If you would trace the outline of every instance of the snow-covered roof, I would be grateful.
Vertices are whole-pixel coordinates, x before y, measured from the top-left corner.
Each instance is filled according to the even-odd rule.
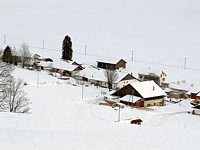
[[[180,82],[176,83],[172,83],[168,86],[172,89],[186,91],[190,92],[191,93],[198,93],[200,90],[200,86],[199,85],[184,83],[186,82]]]
[[[53,67],[59,69],[71,71],[74,71],[78,66],[76,65],[72,65],[71,62],[67,62],[59,59],[60,60],[55,60],[53,63]]]
[[[86,67],[77,74],[80,76],[81,76],[85,77],[89,79],[93,79],[101,81],[106,81],[105,75],[104,74],[103,69],[98,69],[93,67],[93,66],[90,66]]]
[[[96,61],[98,62],[102,62],[111,64],[115,64],[119,62],[121,59],[125,61],[123,58],[116,58],[108,57],[110,58],[106,57],[103,57],[105,58],[101,58]]]
[[[156,76],[160,76],[160,74],[165,73],[166,74],[164,71],[156,69],[153,69],[149,67],[148,69],[146,68],[141,69],[139,72],[139,74],[152,75]]]
[[[90,66],[89,67],[85,67],[85,69],[81,70],[79,73],[80,76],[83,76],[89,79],[92,79],[100,81],[107,81],[107,77],[106,79],[104,72],[105,72],[105,69],[102,69],[98,68],[98,69],[94,67]],[[128,74],[123,72],[117,71],[118,75],[118,79],[114,82],[117,83],[127,75]]]
[[[41,66],[46,67],[52,66],[53,63],[52,62],[48,62],[42,61],[38,64]]]
[[[123,97],[119,99],[127,102],[130,102],[134,103],[141,99],[141,97],[139,97],[131,95],[126,95]]]
[[[130,85],[144,98],[148,98],[161,96],[165,96],[167,94],[153,81],[146,81],[142,82],[138,82],[132,83]]]

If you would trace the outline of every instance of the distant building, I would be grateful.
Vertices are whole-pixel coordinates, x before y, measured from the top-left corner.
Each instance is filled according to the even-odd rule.
[[[105,75],[105,71],[104,69],[96,68],[93,66],[89,66],[87,67],[86,67],[75,75],[75,78],[78,80],[80,80],[89,82],[89,84],[94,84],[92,85],[108,88],[108,84],[107,79]],[[140,81],[131,74],[123,73],[117,70],[116,70],[118,75],[118,79],[112,83],[112,89],[119,89],[127,85],[128,84],[136,82],[138,82]]]
[[[59,73],[61,75],[65,76],[74,77],[76,73],[77,74],[80,70],[84,69],[79,65],[73,65],[73,62],[69,61],[57,60],[53,62],[51,68],[51,72]]]
[[[126,74],[123,78],[119,78],[119,81],[117,81],[117,88],[115,89],[120,89],[125,86],[131,83],[140,82],[137,78],[132,75],[132,73],[130,74]]]
[[[114,70],[122,68],[126,68],[126,64],[127,62],[123,59],[121,59],[117,61],[97,61],[97,67],[100,68],[105,69],[109,69]]]
[[[178,81],[177,83],[171,83],[169,86],[169,88],[166,92],[169,98],[182,99],[187,99],[188,97],[188,93],[191,89],[192,87],[188,84],[181,82]]]
[[[148,70],[146,71],[141,72],[143,73],[138,73],[138,79],[141,81],[147,81],[152,80],[156,83],[161,87],[165,81],[166,79],[167,74],[166,73],[162,71],[160,72],[153,70]]]

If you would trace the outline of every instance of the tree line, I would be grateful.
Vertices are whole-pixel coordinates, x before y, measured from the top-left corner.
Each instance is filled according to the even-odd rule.
[[[15,47],[11,48],[8,44],[4,50],[1,50],[2,56],[2,61],[8,64],[12,64],[17,65],[20,63],[21,64],[23,68],[28,65],[31,59],[31,53],[30,53],[28,44],[24,43],[23,42],[17,51]]]

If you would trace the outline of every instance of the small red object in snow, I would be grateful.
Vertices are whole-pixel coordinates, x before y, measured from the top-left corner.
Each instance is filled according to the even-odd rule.
[[[110,100],[106,100],[104,101],[111,105],[118,103],[117,102]]]
[[[134,124],[141,125],[142,122],[144,122],[140,119],[135,119],[131,121],[131,124]]]

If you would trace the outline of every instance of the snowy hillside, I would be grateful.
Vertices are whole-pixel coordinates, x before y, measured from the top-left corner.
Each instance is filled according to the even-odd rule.
[[[55,60],[59,60],[61,56],[62,42],[65,35],[69,35],[72,39],[73,55],[73,60],[85,66],[96,66],[97,61],[103,59],[123,59],[127,61],[127,68],[120,71],[123,73],[131,73],[136,77],[144,70],[153,70],[164,71],[167,75],[166,82],[181,83],[200,89],[200,62],[199,64],[200,34],[200,1],[198,0],[150,0],[66,0],[0,0],[0,50],[4,50],[7,45],[18,50],[22,43],[26,42],[29,46],[31,54],[36,54]],[[64,80],[57,79],[44,71],[38,72],[24,69],[16,67],[13,73],[13,77],[23,79],[27,84],[24,89],[31,102],[30,106],[31,110],[31,114],[20,114],[5,112],[0,112],[0,150],[105,150],[183,150],[196,149],[199,147],[200,131],[200,116],[191,114],[191,107],[189,99],[184,99],[179,103],[173,103],[167,102],[166,106],[156,107],[156,106],[144,109],[126,107],[120,109],[102,105],[98,105],[100,101],[110,94],[108,89],[92,86],[86,86],[78,85],[74,79]],[[136,125],[130,124],[131,120],[140,118],[143,121],[141,125]]]
[[[31,114],[22,114],[0,113],[0,140],[1,142],[0,149],[5,150],[21,149],[22,150],[28,149],[33,150],[54,149],[58,149],[62,150],[67,149],[82,150],[95,149],[99,150],[106,149],[128,149],[139,149],[144,150],[148,148],[153,150],[158,149],[182,149],[186,150],[197,147],[198,145],[200,122],[199,116],[189,114],[187,112],[191,110],[188,100],[185,100],[177,104],[169,104],[163,107],[154,107],[144,110],[143,109],[129,108],[121,109],[121,115],[120,122],[118,122],[118,109],[107,106],[98,105],[98,103],[102,98],[101,91],[108,92],[107,89],[102,89],[94,87],[73,86],[73,80],[65,81],[59,80],[54,77],[50,76],[45,72],[40,72],[39,77],[40,84],[37,86],[36,78],[37,76],[37,72],[16,68],[13,75],[17,78],[19,77],[24,79],[28,84],[25,89],[32,103],[31,106]],[[136,118],[140,118],[144,121],[141,126],[129,124],[131,120]],[[84,93],[83,98],[82,97],[82,92]]]

